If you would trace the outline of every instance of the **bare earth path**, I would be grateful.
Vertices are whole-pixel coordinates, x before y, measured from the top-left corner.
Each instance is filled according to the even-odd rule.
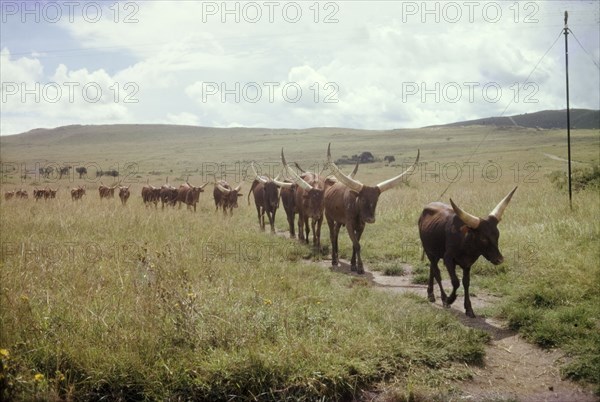
[[[467,317],[462,308],[462,298],[459,292],[459,297],[450,310],[463,325],[485,331],[490,334],[492,341],[486,347],[486,356],[482,367],[471,367],[474,374],[472,380],[457,384],[464,394],[457,400],[474,401],[569,402],[591,402],[600,400],[593,394],[592,390],[584,388],[573,382],[560,380],[559,365],[566,358],[559,350],[545,351],[525,341],[515,332],[507,329],[503,323],[493,319],[480,317],[473,319]],[[426,285],[417,285],[412,283],[411,267],[407,265],[403,276],[385,276],[376,271],[372,271],[366,267],[363,277],[367,279],[375,286],[383,291],[398,293],[407,293],[411,292],[427,298]],[[496,297],[479,292],[471,296],[473,308],[476,314],[481,308],[494,303]],[[324,259],[318,264],[340,273],[359,276],[350,271],[349,262],[341,261],[339,267],[331,268],[330,260]],[[452,288],[449,281],[444,281],[444,289]],[[434,305],[439,308],[443,308],[436,293],[438,299]],[[377,401],[377,396],[373,395],[373,400]]]

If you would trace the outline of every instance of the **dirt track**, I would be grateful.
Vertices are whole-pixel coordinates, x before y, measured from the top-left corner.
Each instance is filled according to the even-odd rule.
[[[486,347],[486,356],[482,367],[472,366],[473,379],[456,384],[464,392],[459,400],[472,401],[494,401],[551,402],[591,402],[600,400],[593,394],[592,390],[584,388],[573,382],[561,380],[558,366],[566,358],[559,350],[545,351],[525,341],[515,332],[507,329],[503,323],[493,319],[479,317],[472,319],[465,315],[462,306],[462,298],[459,292],[459,297],[450,309],[463,325],[485,331],[490,334],[492,341]],[[417,285],[412,283],[411,267],[407,265],[403,276],[385,276],[378,272],[369,270],[366,266],[364,277],[372,282],[374,286],[383,291],[397,293],[407,293],[411,292],[427,298],[426,285]],[[475,314],[483,307],[494,303],[497,298],[478,291],[477,296],[472,295],[471,300]],[[338,268],[330,268],[330,260],[323,260],[318,264],[344,274],[357,275],[350,271],[349,263],[343,260]],[[444,280],[444,289],[451,289],[450,281]],[[438,293],[435,307],[442,308]],[[374,393],[371,400],[378,401],[378,396]]]

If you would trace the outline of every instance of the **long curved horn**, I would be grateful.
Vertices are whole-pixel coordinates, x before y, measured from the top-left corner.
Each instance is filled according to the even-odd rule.
[[[205,187],[207,187],[205,186],[209,184],[209,182],[207,182],[201,186],[200,185],[200,189],[203,189]]]
[[[279,174],[277,177],[273,179],[273,181],[278,187],[285,188],[291,188],[293,185],[293,183],[289,183],[283,182],[279,180]]]
[[[255,176],[255,179],[265,184],[269,181],[265,179],[262,176],[258,175],[258,174],[254,166],[254,162],[251,162],[251,167],[253,172]]]
[[[450,202],[452,207],[454,211],[458,216],[469,228],[473,229],[477,229],[480,223],[480,218],[477,217],[466,212],[461,209],[450,199]]]
[[[234,188],[234,192],[235,191],[239,192],[241,189],[242,184],[241,183],[236,187]]]
[[[226,188],[221,185],[222,184],[217,183],[216,185],[219,190],[223,193],[225,194],[229,194],[231,191],[231,190]]]
[[[304,190],[309,191],[313,188],[310,184],[305,181],[295,172],[289,167],[285,159],[283,149],[282,147],[281,155],[282,163],[287,172],[291,175],[291,179],[297,184],[304,189]]]
[[[518,186],[516,186],[508,195],[503,198],[500,202],[494,209],[490,214],[490,216],[493,216],[500,222],[502,215],[504,211],[511,199]]]
[[[406,171],[399,175],[395,177],[382,182],[377,185],[381,192],[388,190],[396,186],[401,183],[402,179],[407,175],[412,174],[416,168],[420,157],[420,150],[419,150],[415,161]]]
[[[330,147],[330,142],[327,151],[327,156],[328,166],[332,172],[333,175],[341,182],[349,188],[354,191],[359,192],[361,191],[364,185],[358,181],[346,175],[332,162],[331,158]]]

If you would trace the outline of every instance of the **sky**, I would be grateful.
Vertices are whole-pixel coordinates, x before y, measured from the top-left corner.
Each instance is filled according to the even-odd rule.
[[[479,118],[565,108],[564,11],[568,10],[570,107],[600,109],[600,3],[596,1],[150,1],[1,1],[0,57],[1,98],[0,135],[16,134],[37,128],[50,128],[74,124],[170,124],[224,127],[304,128],[315,127],[345,127],[361,129],[413,128]]]

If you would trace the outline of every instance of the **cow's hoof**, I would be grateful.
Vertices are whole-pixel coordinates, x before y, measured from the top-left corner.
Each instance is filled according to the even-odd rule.
[[[434,295],[432,294],[428,294],[428,301],[433,303],[436,300]]]
[[[351,265],[351,271],[353,272],[357,271],[357,267],[355,265]]]
[[[471,310],[467,310],[465,314],[469,317],[472,318],[476,318],[476,317],[473,311]]]
[[[446,303],[446,304],[451,305],[456,300],[456,296],[451,295],[451,296],[447,298]]]
[[[334,260],[332,260],[332,266],[338,266],[338,261]]]

